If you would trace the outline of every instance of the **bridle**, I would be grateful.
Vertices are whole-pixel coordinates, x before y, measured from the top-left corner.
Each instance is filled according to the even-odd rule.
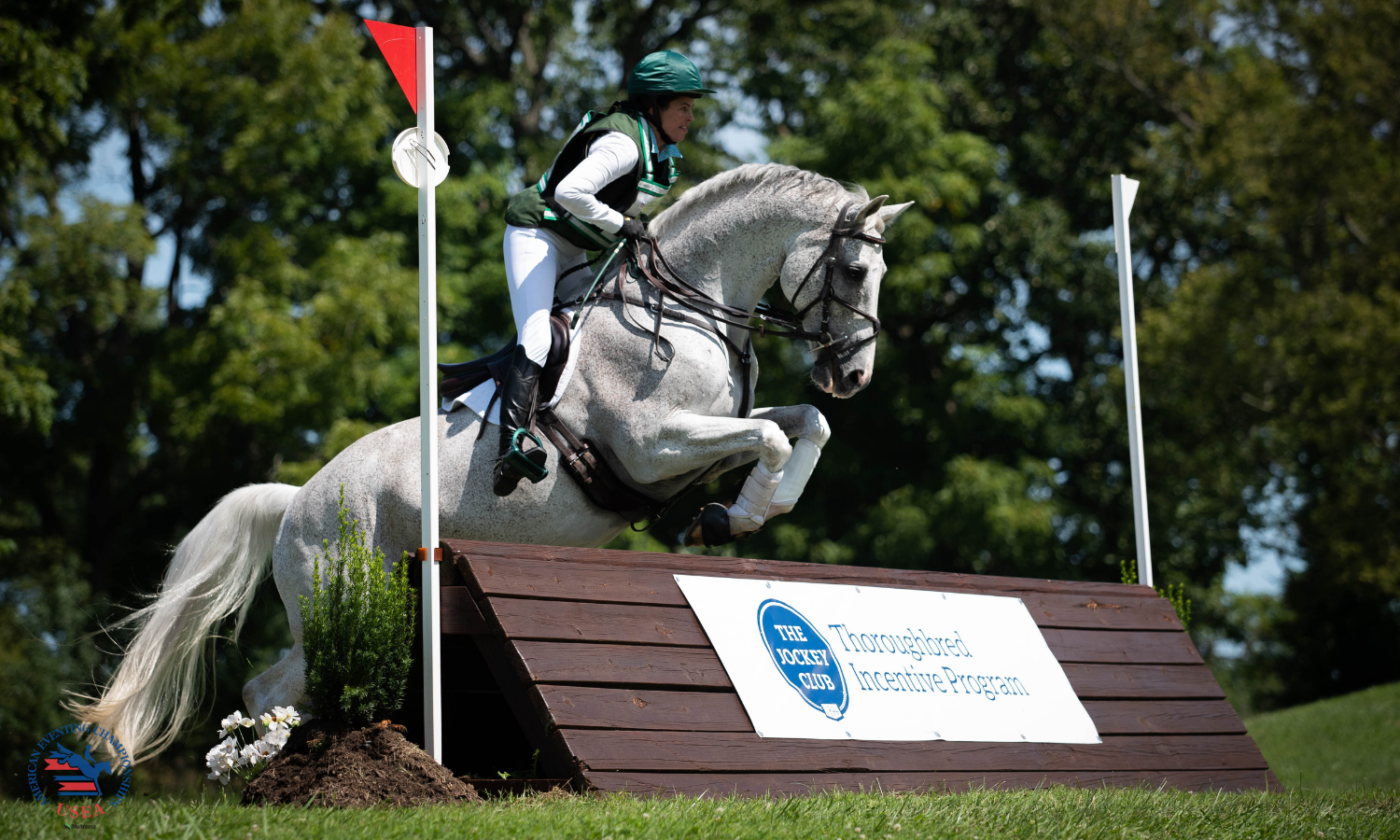
[[[876,340],[882,328],[879,319],[837,294],[834,277],[843,246],[847,240],[859,240],[883,245],[885,238],[864,232],[856,218],[846,219],[857,202],[848,202],[842,207],[829,233],[827,245],[790,296],[795,303],[816,276],[821,275],[821,288],[811,301],[793,313],[761,303],[752,312],[720,302],[688,282],[669,264],[653,236],[643,238],[632,259],[622,261],[617,272],[615,290],[599,289],[595,297],[592,289],[576,302],[576,306],[592,299],[608,299],[643,308],[655,316],[651,329],[653,354],[667,362],[674,354],[660,351],[662,318],[688,323],[718,336],[739,359],[743,372],[743,387],[739,417],[747,417],[753,334],[816,342],[818,355],[832,356],[854,351]],[[833,305],[840,305],[872,324],[871,334],[857,340],[853,333],[837,339],[830,334],[830,321]],[[655,303],[625,296],[622,285],[630,264],[660,296]],[[742,348],[709,321],[715,321],[749,332]],[[819,332],[802,328],[807,316],[819,303],[822,309]],[[702,317],[698,318],[665,306],[667,296],[673,299],[682,307]]]

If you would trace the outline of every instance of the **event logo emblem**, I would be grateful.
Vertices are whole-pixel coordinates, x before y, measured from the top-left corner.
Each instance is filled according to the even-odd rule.
[[[35,800],[46,806],[55,806],[57,816],[79,820],[87,820],[104,815],[125,798],[131,783],[129,756],[118,740],[106,730],[87,724],[71,724],[51,731],[37,744],[28,761],[28,782]],[[59,742],[65,735],[79,741],[94,733],[109,746],[117,759],[115,769],[112,761],[95,761],[91,745],[84,745],[82,754]],[[45,781],[41,774],[48,774],[48,780],[57,783],[57,801],[50,800],[45,793]],[[102,786],[104,774],[109,787],[115,787],[115,794],[104,803]]]
[[[834,652],[812,623],[791,606],[774,598],[760,603],[757,614],[759,628],[774,663],[788,684],[811,706],[833,720],[841,720],[849,706],[849,694]]]

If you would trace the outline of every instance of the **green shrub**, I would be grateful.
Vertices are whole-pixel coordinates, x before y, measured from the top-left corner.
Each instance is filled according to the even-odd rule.
[[[318,554],[313,571],[314,590],[312,598],[301,597],[306,663],[307,694],[316,718],[362,726],[401,708],[411,663],[414,625],[414,595],[409,585],[407,552],[392,574],[384,572],[384,552],[367,546],[358,521],[350,522],[341,485],[339,501],[339,533],[334,549],[324,540],[325,555]],[[323,587],[322,564],[324,560],[328,579]]]

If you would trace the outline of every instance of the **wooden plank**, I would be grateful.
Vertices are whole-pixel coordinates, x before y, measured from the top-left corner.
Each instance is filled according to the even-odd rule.
[[[1082,703],[1101,735],[1116,734],[1245,734],[1246,728],[1227,700],[1154,700],[1109,701],[1087,700]]]
[[[561,738],[585,770],[637,770],[679,772],[833,771],[982,772],[1016,771],[1055,772],[1165,770],[1265,770],[1268,766],[1253,740],[1246,735],[1178,736],[1107,736],[1097,745],[962,742],[838,741],[799,739],[766,739],[752,733],[560,729]]]
[[[545,710],[558,727],[575,728],[753,732],[753,727],[737,695],[731,692],[707,692],[550,685],[539,685],[531,688],[538,706]]]
[[[751,773],[700,774],[621,771],[585,771],[584,780],[599,791],[665,796],[680,795],[694,798],[707,793],[713,797],[727,796],[806,795],[828,791],[945,792],[992,789],[1001,790],[1040,788],[1058,785],[1083,788],[1144,786],[1194,791],[1218,790],[1223,791],[1265,790],[1283,791],[1271,772],[1254,769],[1227,771],[1122,771],[960,773]]]
[[[753,727],[736,693],[550,685],[533,686],[532,695],[537,707],[559,727],[646,730],[753,732]],[[1088,701],[1083,704],[1100,734],[1244,734],[1245,728],[1227,701],[1151,701]]]
[[[480,635],[494,632],[474,600],[469,589],[465,586],[445,586],[440,588],[440,632],[444,635]]]
[[[511,598],[489,598],[487,604],[504,633],[514,639],[631,643],[696,647],[710,647],[710,642],[690,608],[657,607],[606,603],[586,603],[566,601],[542,601]]]
[[[1221,699],[1225,696],[1209,669],[1204,666],[1085,664],[1077,663],[1064,663],[1062,667],[1077,695],[1082,699],[1109,699],[1185,698]]]
[[[990,594],[1036,592],[1093,595],[1114,598],[1157,598],[1151,587],[1087,581],[1077,582],[878,568],[702,556],[547,546],[531,546],[503,543],[454,540],[444,540],[442,545],[454,555],[470,561],[547,562],[609,565],[641,570],[663,570],[666,575],[673,573],[803,580],[822,582],[916,587]],[[495,593],[540,596],[541,590]],[[497,577],[509,577],[503,564]]]
[[[542,601],[513,598],[489,597],[485,600],[496,621],[505,634],[518,639],[652,644],[703,647],[711,644],[690,608],[565,601]],[[1204,664],[1186,633],[1083,630],[1043,628],[1047,643],[1060,661],[1160,664]],[[1083,611],[1091,622],[1099,618]]]
[[[521,641],[513,643],[524,669],[525,680],[534,683],[604,684],[715,688],[733,688],[715,653],[709,649],[603,644],[563,644],[552,642]]]
[[[718,657],[710,649],[585,643],[574,644],[540,641],[514,642],[525,668],[522,675],[527,682],[687,688],[732,688]],[[1205,666],[1152,666],[1068,663],[1063,667],[1077,695],[1085,699],[1185,699],[1190,698],[1219,699],[1225,696]]]
[[[1168,600],[1160,597],[1144,598],[1109,598],[1071,594],[1041,593],[1026,593],[1019,596],[1037,625],[1044,627],[1120,630],[1184,631],[1179,618]]]
[[[482,601],[506,634],[516,638],[702,646],[710,644],[689,606],[674,607],[560,600],[537,600],[487,595]],[[1120,661],[1135,655],[1130,630],[1170,630],[1172,624],[1181,627],[1172,606],[1164,599],[1136,599],[1107,610],[1076,596],[1031,594],[1027,609],[1043,630],[1056,629],[1106,630],[1127,635],[1098,640],[1090,633],[1053,635],[1056,644],[1083,661]],[[1147,633],[1143,635],[1184,637],[1175,640],[1144,639],[1147,662],[1161,657],[1173,662],[1202,662],[1184,633]]]
[[[1078,630],[1058,628],[1043,628],[1042,633],[1050,649],[1061,662],[1145,664],[1167,664],[1200,665],[1205,663],[1187,633],[1177,632]]]

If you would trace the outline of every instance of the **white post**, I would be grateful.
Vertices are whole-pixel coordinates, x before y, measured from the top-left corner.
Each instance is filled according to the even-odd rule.
[[[419,182],[418,212],[420,283],[420,440],[422,548],[421,596],[424,711],[424,748],[433,759],[441,763],[442,716],[440,707],[441,657],[439,630],[440,590],[438,499],[437,378],[436,249],[435,244],[435,191],[432,166],[424,158],[416,162]],[[419,25],[416,29],[417,127],[420,155],[434,155],[434,72],[432,28]]]
[[[1142,439],[1142,429],[1132,277],[1131,254],[1128,220],[1140,182],[1121,175],[1111,175],[1115,239],[1119,283],[1127,415],[1129,430],[1130,467],[1136,539],[1138,580],[1142,585],[1153,586]]]

